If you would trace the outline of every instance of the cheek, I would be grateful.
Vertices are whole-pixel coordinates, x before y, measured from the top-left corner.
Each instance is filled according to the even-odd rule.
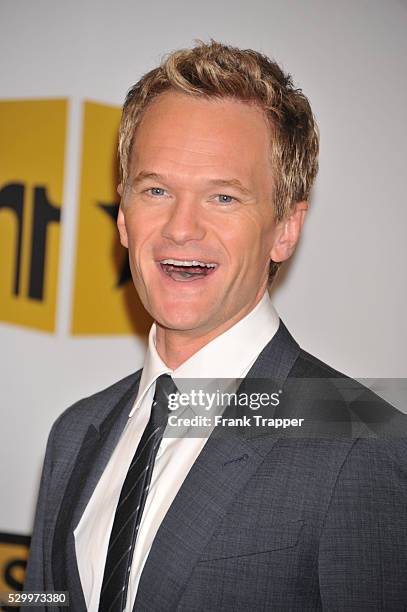
[[[269,256],[275,240],[276,232],[276,226],[273,220],[272,211],[267,209],[267,211],[260,215],[256,220],[257,246],[260,256],[264,257]]]
[[[251,213],[239,219],[234,219],[233,222],[223,224],[219,236],[226,249],[234,260],[242,265],[252,265],[252,261],[257,261],[266,257],[270,253],[274,237],[274,226],[271,221],[258,214]]]
[[[146,251],[148,251],[152,244],[152,238],[157,232],[157,218],[151,218],[151,215],[140,214],[140,212],[132,211],[132,213],[127,215],[126,220],[126,227],[130,254],[140,256]]]

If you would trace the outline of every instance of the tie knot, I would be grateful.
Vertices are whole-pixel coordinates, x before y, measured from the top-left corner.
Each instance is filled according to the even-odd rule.
[[[166,426],[168,420],[169,410],[169,396],[174,393],[178,393],[178,390],[172,378],[169,374],[162,374],[156,381],[156,386],[151,415],[151,418],[155,427],[159,427]]]

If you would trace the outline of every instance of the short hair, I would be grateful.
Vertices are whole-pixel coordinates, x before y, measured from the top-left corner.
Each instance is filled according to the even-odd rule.
[[[147,107],[159,95],[170,90],[209,99],[219,99],[226,98],[255,104],[263,110],[270,126],[271,161],[274,175],[274,210],[276,222],[285,219],[295,203],[308,199],[318,168],[319,135],[317,125],[307,98],[300,89],[294,87],[291,76],[283,71],[278,64],[259,52],[249,49],[244,50],[211,40],[209,44],[200,41],[192,48],[175,51],[164,58],[160,66],[147,73],[129,90],[124,103],[119,133],[119,152],[122,181],[126,184],[130,157],[136,130]],[[271,261],[270,281],[277,271],[278,265]]]

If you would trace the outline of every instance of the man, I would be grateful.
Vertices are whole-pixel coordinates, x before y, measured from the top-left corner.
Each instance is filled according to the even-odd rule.
[[[406,440],[367,434],[362,425],[349,435],[350,414],[366,408],[366,401],[346,401],[331,381],[340,375],[299,348],[272,308],[267,289],[280,263],[290,257],[298,241],[308,206],[307,201],[317,169],[318,135],[308,101],[274,62],[253,51],[243,51],[213,42],[171,54],[160,67],[145,75],[129,92],[124,107],[120,133],[121,180],[118,225],[122,244],[128,248],[134,284],[144,305],[154,319],[143,370],[74,405],[57,420],[49,437],[25,589],[69,591],[72,610],[198,611],[237,610],[405,610],[407,606]],[[168,406],[160,416],[165,397],[176,397],[183,380],[196,379],[242,379],[253,390],[260,380],[295,398],[294,409],[313,409],[328,393],[329,419],[345,426],[335,435],[282,436],[250,424],[229,428],[227,435],[218,434],[224,425],[210,427],[210,437],[162,436],[168,419]],[[239,414],[228,406],[223,415]]]

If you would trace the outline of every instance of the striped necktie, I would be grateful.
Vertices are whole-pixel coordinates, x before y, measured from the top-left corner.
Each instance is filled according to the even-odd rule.
[[[121,612],[125,609],[133,554],[141,519],[147,496],[156,456],[168,419],[168,396],[172,393],[177,393],[177,389],[170,375],[164,374],[157,379],[155,393],[150,418],[144,431],[128,470],[121,492],[116,510],[108,547],[99,605],[99,612]]]

